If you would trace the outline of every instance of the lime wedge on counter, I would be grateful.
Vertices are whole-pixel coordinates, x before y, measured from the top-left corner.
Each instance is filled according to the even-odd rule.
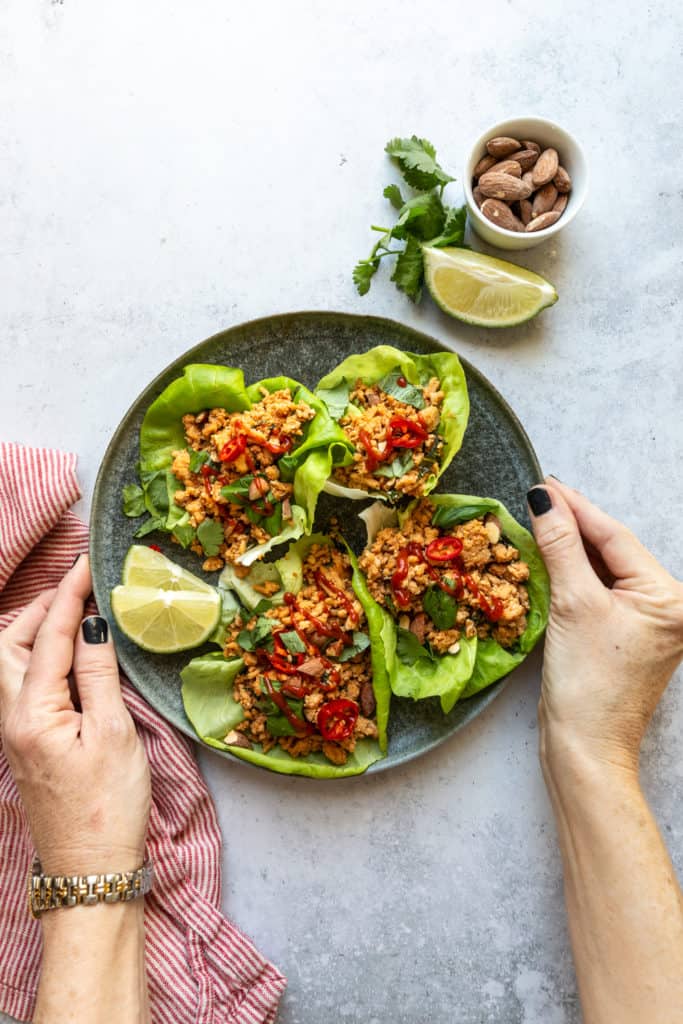
[[[130,585],[121,585],[114,588],[111,594],[111,605],[115,620],[122,631],[141,648],[156,653],[172,653],[196,647],[208,640],[217,626],[221,611],[221,600],[219,594],[211,588],[206,592],[191,590],[172,590]]]
[[[443,311],[458,319],[473,325],[488,327],[506,327],[523,323],[557,301],[558,296],[553,286],[541,276],[514,264],[476,252],[460,248],[437,248],[424,246],[425,279],[431,295]]]
[[[122,576],[122,583],[127,586],[151,587],[155,589],[193,591],[204,593],[213,593],[214,588],[152,548],[142,545],[134,545],[129,549],[124,562]]]

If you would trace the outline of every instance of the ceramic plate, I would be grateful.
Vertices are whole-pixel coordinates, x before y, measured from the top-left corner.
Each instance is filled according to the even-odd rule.
[[[109,599],[110,590],[120,581],[122,564],[138,522],[124,518],[121,509],[121,488],[135,479],[140,424],[150,404],[189,362],[216,363],[241,367],[248,383],[285,372],[313,389],[320,378],[348,356],[383,343],[421,354],[445,349],[437,340],[392,320],[330,312],[305,312],[273,316],[234,326],[200,343],[172,363],[141,394],[123,418],[105,454],[96,483],[92,506],[90,547],[95,596],[100,609],[113,625]],[[525,497],[527,489],[542,478],[540,466],[526,434],[510,407],[480,372],[463,359],[472,408],[463,446],[439,483],[438,490],[498,497],[521,523],[528,525]],[[389,726],[389,751],[387,757],[368,768],[369,773],[385,770],[425,753],[465,726],[502,691],[506,678],[481,693],[455,706],[451,714],[443,715],[437,698],[418,702],[393,697]],[[189,659],[188,652],[170,656],[151,655],[137,648],[113,626],[119,661],[130,680],[153,707],[184,733],[197,739],[182,707],[179,672]],[[337,516],[351,545],[359,552],[364,544],[364,526],[356,515],[368,503],[347,501],[321,493],[315,527],[323,530],[331,515]],[[172,544],[164,534],[149,536],[171,557],[201,576],[198,557]],[[242,765],[248,765],[229,754],[213,751]]]

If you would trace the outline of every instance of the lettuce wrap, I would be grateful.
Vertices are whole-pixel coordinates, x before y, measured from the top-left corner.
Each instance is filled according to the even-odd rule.
[[[345,552],[349,555],[352,571],[351,585],[363,608],[367,606],[368,634],[352,634],[359,653],[369,645],[378,739],[358,738],[354,750],[343,765],[332,764],[321,752],[311,752],[304,756],[294,757],[277,744],[265,753],[261,744],[253,744],[251,749],[224,740],[245,719],[243,706],[232,696],[235,680],[246,664],[240,657],[227,658],[222,651],[202,655],[192,660],[181,673],[183,702],[187,716],[201,740],[211,746],[273,771],[317,778],[336,778],[359,774],[385,754],[387,746],[387,727],[391,690],[385,662],[383,623],[377,606],[369,600],[366,586],[352,552]],[[229,623],[238,613],[243,625],[256,619],[256,625],[243,641],[249,650],[261,626],[267,634],[267,611],[283,604],[286,595],[299,594],[304,584],[303,573],[305,559],[313,544],[333,545],[333,541],[324,535],[314,534],[291,544],[285,556],[275,562],[255,564],[246,577],[240,577],[232,566],[226,566],[219,580],[219,589],[230,597],[226,619]],[[273,707],[268,713],[268,727],[273,736],[292,734],[284,714]],[[222,646],[225,639],[225,630],[214,639]],[[270,591],[267,599],[263,595],[263,589]]]
[[[394,449],[386,420],[387,436],[370,455],[375,467],[368,461],[367,441],[353,448],[363,456],[364,475],[372,482],[372,486],[348,486],[342,481],[353,471],[353,465],[338,479],[340,471],[332,474],[325,487],[327,492],[337,496],[360,500],[373,497],[392,502],[403,496],[422,496],[430,493],[461,446],[469,415],[469,399],[464,371],[456,354],[444,351],[423,355],[404,352],[387,345],[380,345],[360,355],[352,355],[319,381],[315,394],[324,401],[334,421],[357,419],[362,415],[359,405],[349,400],[358,380],[366,387],[376,386],[378,390],[369,398],[376,407],[378,394],[388,406],[387,418],[393,413],[403,414],[414,424],[433,411],[427,386],[432,378],[438,378],[444,398],[438,406],[438,426],[428,428],[430,441],[422,437],[424,447],[418,446],[414,436],[400,436],[400,430],[394,431],[391,436],[399,435]],[[348,468],[353,460],[348,458],[337,465]]]
[[[148,409],[140,429],[139,489],[130,485],[124,489],[124,511],[129,515],[149,514],[135,534],[139,538],[157,529],[169,533],[184,547],[193,546],[207,557],[216,555],[225,538],[219,519],[207,518],[195,528],[187,511],[173,500],[180,486],[172,470],[174,453],[187,448],[182,416],[216,408],[232,413],[248,411],[262,399],[261,388],[270,393],[289,387],[293,401],[306,402],[316,413],[305,425],[296,447],[276,460],[281,480],[292,484],[293,491],[290,516],[284,518],[280,507],[278,517],[258,517],[259,525],[271,535],[270,540],[250,547],[236,560],[248,566],[277,545],[311,532],[318,496],[335,464],[349,458],[350,446],[341,429],[330,416],[325,404],[300,383],[286,376],[270,378],[246,387],[241,369],[207,364],[194,364],[184,367],[183,376],[169,384]],[[203,453],[186,449],[197,464],[193,472],[200,472]],[[247,502],[246,488],[232,487],[238,494],[231,500]]]
[[[443,712],[450,712],[458,700],[467,699],[506,675],[522,662],[541,637],[547,624],[550,593],[549,577],[532,535],[514,519],[502,503],[494,499],[463,495],[431,494],[429,500],[435,508],[432,523],[445,531],[490,513],[497,517],[503,537],[519,550],[519,558],[529,566],[529,577],[526,583],[529,601],[525,630],[512,646],[506,648],[491,637],[482,640],[460,636],[458,652],[438,654],[421,644],[410,630],[401,628],[393,615],[373,598],[367,586],[362,597],[373,641],[383,646],[391,689],[397,696],[419,699],[439,696]],[[382,506],[374,505],[364,516],[368,530],[368,543],[372,544],[379,530],[391,525],[401,528],[417,504],[413,502],[390,523]]]

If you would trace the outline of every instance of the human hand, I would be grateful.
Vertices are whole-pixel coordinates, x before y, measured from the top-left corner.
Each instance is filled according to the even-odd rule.
[[[551,579],[552,596],[544,659],[542,692],[539,708],[542,759],[547,764],[576,749],[599,761],[637,772],[639,749],[645,729],[662,694],[683,654],[683,585],[673,578],[627,528],[589,502],[583,495],[549,477],[542,486],[529,492],[533,529]]]
[[[32,602],[0,636],[0,720],[3,746],[25,807],[36,851],[46,874],[75,875],[131,870],[142,864],[150,802],[150,778],[146,754],[121,695],[116,656],[105,619],[96,616],[82,621],[84,603],[92,589],[87,556],[81,556],[56,589],[45,593]],[[74,705],[68,681],[72,666],[78,700]]]

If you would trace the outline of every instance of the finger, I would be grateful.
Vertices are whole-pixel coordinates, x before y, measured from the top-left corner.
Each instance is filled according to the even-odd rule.
[[[586,593],[596,586],[598,581],[591,567],[583,545],[577,522],[569,506],[554,484],[547,482],[542,486],[533,487],[526,495],[531,514],[533,531],[550,576],[553,598],[560,598],[573,592]]]
[[[74,644],[73,671],[84,720],[90,717],[94,718],[109,719],[125,710],[121,694],[119,675],[115,649],[106,618],[99,616],[89,616],[83,620]]]
[[[91,591],[91,579],[87,555],[82,555],[61,581],[45,618],[38,630],[22,688],[28,701],[47,710],[72,708],[67,681],[73,658],[74,639],[82,618],[84,602]]]
[[[0,635],[0,717],[5,718],[8,709],[15,701],[21,688],[29,661],[31,649],[38,631],[44,620],[56,593],[56,589],[45,591],[34,599]]]
[[[638,578],[651,575],[653,568],[661,571],[661,567],[654,557],[628,528],[592,503],[582,493],[553,480],[552,485],[560,491],[575,516],[582,534],[600,555],[607,569],[619,580]]]

